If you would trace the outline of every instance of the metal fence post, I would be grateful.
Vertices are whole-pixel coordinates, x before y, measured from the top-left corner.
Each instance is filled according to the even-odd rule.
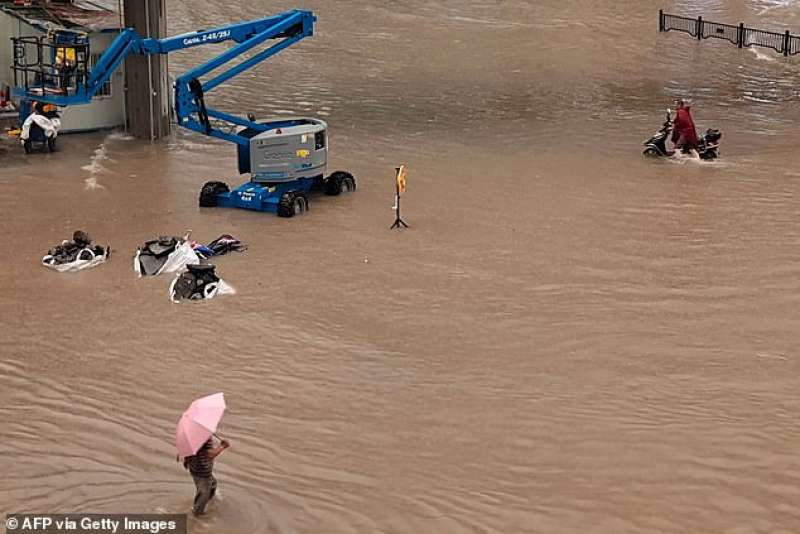
[[[738,48],[742,48],[744,43],[744,23],[740,23],[737,33],[737,44]]]
[[[663,10],[659,9],[659,32],[663,32],[665,27]]]
[[[703,21],[702,16],[699,16],[697,22],[697,36],[698,40],[702,40],[703,30]]]
[[[14,43],[14,48],[15,46],[14,55],[14,66],[16,67],[18,63],[17,52],[17,48],[18,44],[15,40]],[[18,79],[18,73],[16,68],[13,69],[14,75],[14,86],[17,87],[19,86]]]
[[[43,61],[42,57],[43,53],[42,40],[42,36],[37,39],[37,57],[39,69],[40,81],[42,85],[42,95],[46,94],[45,93],[46,82],[45,82]],[[26,90],[28,89],[26,86]],[[35,79],[34,84],[35,86]]]
[[[784,39],[783,52],[784,56],[788,56],[790,47],[790,34],[789,30],[786,30]]]

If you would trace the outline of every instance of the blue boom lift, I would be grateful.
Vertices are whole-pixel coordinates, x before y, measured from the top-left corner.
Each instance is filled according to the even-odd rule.
[[[354,191],[357,183],[350,173],[338,171],[326,176],[328,142],[326,122],[315,118],[297,116],[257,122],[251,114],[244,118],[219,111],[205,106],[205,94],[234,77],[313,33],[315,17],[311,11],[293,10],[278,15],[163,39],[143,38],[131,28],[123,29],[90,71],[86,59],[90,56],[88,38],[71,30],[55,31],[45,36],[14,38],[15,95],[26,101],[35,101],[62,106],[87,104],[129,54],[168,54],[173,51],[232,40],[237,44],[221,54],[178,77],[174,86],[174,116],[178,125],[237,145],[239,173],[250,173],[251,179],[231,192],[224,182],[207,182],[200,192],[199,205],[205,207],[235,207],[276,213],[280,216],[290,217],[308,210],[308,195],[313,190],[321,190],[330,195]],[[268,46],[203,82],[199,80],[267,41]],[[36,59],[27,57],[32,50],[36,50]]]

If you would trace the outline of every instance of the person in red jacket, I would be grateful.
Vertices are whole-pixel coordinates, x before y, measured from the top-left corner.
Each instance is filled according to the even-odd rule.
[[[682,99],[676,100],[676,114],[673,125],[672,141],[675,145],[676,150],[682,150],[686,152],[697,149],[699,142],[697,137],[696,130],[690,111],[690,105]]]

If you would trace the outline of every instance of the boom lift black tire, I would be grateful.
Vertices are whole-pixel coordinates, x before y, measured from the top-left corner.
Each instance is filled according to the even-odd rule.
[[[309,201],[307,196],[303,193],[299,193],[295,195],[293,205],[294,215],[299,215],[309,210]]]
[[[356,181],[353,175],[347,172],[343,172],[341,192],[353,192],[357,189]]]
[[[288,218],[301,214],[309,209],[308,197],[302,192],[289,191],[282,195],[278,206],[277,215],[281,217]]]
[[[278,217],[290,218],[294,215],[294,211],[292,206],[294,198],[294,192],[289,191],[282,194],[278,205],[277,212]]]
[[[325,182],[325,194],[331,196],[336,196],[344,192],[348,192],[355,191],[356,187],[355,179],[350,173],[342,171],[336,171],[331,174]]]
[[[218,181],[210,181],[205,183],[200,193],[199,200],[199,207],[217,207],[217,194],[231,191],[226,183]]]

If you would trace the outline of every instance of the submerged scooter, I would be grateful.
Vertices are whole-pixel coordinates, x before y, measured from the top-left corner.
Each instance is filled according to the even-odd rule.
[[[673,122],[671,118],[671,110],[667,109],[665,122],[663,124],[661,129],[657,132],[647,141],[642,144],[646,147],[642,153],[649,157],[672,157],[675,153],[675,151],[668,150],[666,144],[673,127]],[[721,131],[714,129],[708,129],[699,140],[699,144],[697,150],[701,160],[715,160],[719,155],[719,141],[721,137]],[[687,153],[688,149],[682,152]]]
[[[44,105],[40,103],[35,103],[32,111],[24,121],[21,130],[20,139],[26,154],[30,154],[38,147],[47,151],[52,152],[56,150],[56,138],[61,127],[60,116],[55,105]]]

